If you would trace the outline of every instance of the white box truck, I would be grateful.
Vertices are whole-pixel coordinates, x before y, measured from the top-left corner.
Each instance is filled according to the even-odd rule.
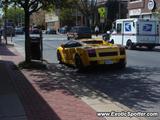
[[[127,19],[119,19],[115,21],[113,25],[113,29],[110,38],[110,40],[112,43],[119,44],[126,46],[128,49],[132,49],[136,47],[137,46],[142,47],[140,46],[145,46],[149,49],[153,49],[155,46],[160,45],[159,32],[159,21],[155,20],[142,19],[136,18],[131,18]]]

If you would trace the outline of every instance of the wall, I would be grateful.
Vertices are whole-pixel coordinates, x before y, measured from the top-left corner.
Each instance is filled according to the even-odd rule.
[[[153,10],[149,10],[148,8],[148,4],[149,0],[138,0],[135,2],[130,2],[128,3],[129,17],[135,17],[150,18],[154,18],[153,12],[154,13],[158,7],[159,9],[160,7],[160,0],[153,0],[155,1],[155,5]]]

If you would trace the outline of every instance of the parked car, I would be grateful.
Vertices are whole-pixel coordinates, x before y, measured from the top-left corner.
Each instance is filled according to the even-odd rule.
[[[40,30],[37,28],[32,28],[30,31],[31,34],[40,34]]]
[[[91,33],[91,29],[89,27],[85,26],[74,26],[76,27],[72,27],[71,29],[67,34],[68,41],[70,39],[76,39],[87,38],[91,38],[92,34]]]
[[[126,55],[125,48],[119,45],[116,45],[112,44],[100,39],[82,39],[80,40],[71,40],[57,48],[57,58],[59,62],[59,63],[63,63],[75,66],[76,67],[79,69],[82,69],[88,66],[102,65],[106,65],[115,64],[119,67],[121,68],[125,68],[126,64]]]
[[[65,34],[70,31],[71,27],[67,26],[66,26],[59,28],[58,32],[61,34]]]
[[[60,34],[64,34],[67,33],[67,30],[63,27],[61,29],[60,27],[58,31]]]
[[[15,30],[15,34],[17,35],[24,34],[24,32],[23,28],[19,27],[16,27]]]
[[[56,34],[56,30],[52,29],[48,29],[46,32],[46,34]]]

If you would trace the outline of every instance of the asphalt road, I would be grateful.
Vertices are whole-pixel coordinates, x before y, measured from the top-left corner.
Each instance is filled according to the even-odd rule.
[[[159,116],[157,117],[152,117],[147,119],[152,120],[160,120],[160,49],[156,49],[152,51],[147,51],[145,48],[136,50],[127,50],[127,65],[126,69],[122,70],[118,70],[109,68],[104,68],[93,69],[85,73],[79,73],[74,70],[76,69],[71,68],[61,65],[59,65],[56,59],[56,48],[62,43],[66,42],[66,36],[61,36],[59,35],[55,36],[49,35],[51,36],[44,35],[43,46],[44,44],[44,59],[48,60],[50,63],[54,65],[64,73],[79,82],[101,92],[104,93],[114,100],[119,102],[123,104],[136,111],[147,112],[159,112]],[[24,46],[24,37],[22,36],[16,36],[13,40],[14,40],[14,42],[21,46]]]

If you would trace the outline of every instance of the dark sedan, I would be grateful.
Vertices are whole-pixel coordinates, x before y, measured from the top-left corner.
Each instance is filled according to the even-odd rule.
[[[32,28],[30,31],[30,34],[40,34],[40,29],[36,28]]]
[[[87,38],[91,38],[92,34],[91,36],[91,29],[89,27],[85,26],[74,26],[76,27],[72,27],[72,28],[67,34],[68,41],[70,39],[76,39]]]

